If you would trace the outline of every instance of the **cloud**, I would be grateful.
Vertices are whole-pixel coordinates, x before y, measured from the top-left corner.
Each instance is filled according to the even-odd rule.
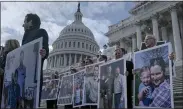
[[[96,40],[100,47],[100,48],[104,47],[102,46],[108,42],[108,38],[104,36],[104,32],[105,34],[108,30],[108,26],[106,26],[111,24],[111,22],[107,20],[94,20],[86,18],[83,18],[83,23],[88,27],[90,27],[90,29],[93,33]]]
[[[74,13],[76,12],[77,8],[77,2],[1,2],[1,38],[2,36],[1,44],[3,44],[4,46],[5,41],[9,39],[15,39],[19,40],[20,43],[22,39],[24,32],[22,25],[24,21],[24,18],[27,13],[34,13],[38,14],[42,22],[41,27],[47,30],[49,37],[49,46],[51,52],[52,48],[52,44],[59,36],[59,34],[64,27],[73,22],[74,18]],[[103,35],[108,31],[108,26],[117,22],[116,19],[120,19],[122,20],[120,16],[123,16],[123,14],[118,14],[125,11],[126,2],[81,2],[81,11],[83,14],[83,21],[86,26],[92,31],[95,37],[95,38],[101,49],[103,48],[102,46],[108,42],[108,38]]]

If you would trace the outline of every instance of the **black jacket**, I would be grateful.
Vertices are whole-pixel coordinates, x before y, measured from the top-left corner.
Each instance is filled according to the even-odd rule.
[[[0,56],[0,68],[4,70],[5,70],[6,57],[6,54],[2,54],[4,55]]]
[[[133,62],[129,61],[126,61],[126,69],[128,72],[127,80],[128,78],[127,82],[129,79],[133,80],[133,76],[132,72],[133,66]]]
[[[45,29],[33,29],[29,31],[27,31],[25,32],[23,37],[22,44],[23,45],[28,43],[36,39],[43,37],[43,47],[46,51],[46,55],[44,59],[41,61],[43,61],[48,57],[49,53],[49,48],[48,39],[48,35]]]

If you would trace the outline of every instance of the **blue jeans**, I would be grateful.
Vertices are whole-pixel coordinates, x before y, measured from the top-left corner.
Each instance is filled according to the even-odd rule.
[[[115,109],[125,108],[124,107],[124,103],[121,103],[121,93],[118,93],[114,95],[115,99],[114,103],[115,101]]]

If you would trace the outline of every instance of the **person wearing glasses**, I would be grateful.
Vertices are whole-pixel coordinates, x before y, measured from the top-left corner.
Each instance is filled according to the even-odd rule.
[[[157,45],[155,36],[153,35],[146,35],[144,42],[145,42],[146,49],[153,47],[155,47]],[[175,59],[175,53],[173,52],[169,54],[169,59],[171,60],[172,68],[173,68],[174,68],[174,64],[173,60]],[[173,74],[172,72],[173,75],[175,73],[174,70],[175,69],[172,69]],[[144,50],[143,48],[142,50]]]
[[[145,42],[146,48],[151,48],[156,46],[156,39],[154,35],[146,35],[144,42]],[[169,54],[169,58],[170,60],[174,60],[175,58],[175,54],[173,52]],[[142,50],[143,50],[143,49],[142,48]],[[172,64],[173,64],[173,63],[172,62]]]

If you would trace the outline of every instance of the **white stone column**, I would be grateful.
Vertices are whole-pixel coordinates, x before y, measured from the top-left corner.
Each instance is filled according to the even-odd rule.
[[[71,65],[72,59],[71,54],[69,54],[69,67]]]
[[[60,58],[58,54],[57,56],[57,67],[59,67],[59,62]]]
[[[81,53],[80,58],[81,62],[83,59],[82,60],[83,56]]]
[[[134,36],[136,35],[132,36],[132,48],[133,50],[131,51],[136,51],[134,50],[138,47],[137,46],[136,36]]]
[[[62,55],[62,66],[64,66],[64,55]]]
[[[62,57],[60,53],[60,63],[59,65],[61,68],[62,64]]]
[[[56,67],[58,67],[58,62],[59,58],[57,54],[56,56]]]
[[[53,60],[51,56],[50,59],[50,67],[48,68],[52,68],[52,64]]]
[[[136,24],[136,28],[137,42],[137,48],[140,50],[141,45],[142,41],[142,37],[141,28],[139,23]]]
[[[154,15],[152,18],[153,31],[153,35],[154,35],[157,41],[161,40],[160,39],[159,37],[159,33],[158,24],[157,15]]]
[[[60,67],[60,62],[61,58],[59,54],[58,56],[58,67]]]
[[[53,67],[52,66],[52,57],[50,57],[50,67],[49,68]]]
[[[60,66],[62,66],[62,55],[60,53]]]
[[[55,57],[53,56],[52,55],[53,59],[53,66],[54,68]]]
[[[180,33],[182,40],[182,46],[183,44],[183,18],[180,18],[179,21],[180,28],[180,32],[181,34]]]
[[[164,41],[167,41],[168,40],[167,33],[167,28],[164,26],[165,27],[161,27],[162,37],[163,42]]]
[[[60,58],[58,54],[57,56],[57,67],[59,67],[59,62]]]
[[[55,66],[55,56],[53,56],[53,69]]]
[[[57,65],[57,56],[55,54],[55,68]]]
[[[49,67],[49,58],[46,59],[47,61],[46,69],[50,68]]]
[[[51,68],[51,57],[49,57],[49,67],[47,68]]]
[[[53,61],[53,56],[49,58],[51,58],[51,69],[53,67],[53,63],[54,59]]]
[[[120,42],[120,46],[121,48],[125,48],[125,44],[121,38]]]
[[[64,55],[64,66],[66,66],[67,62],[67,58],[65,53]]]
[[[75,56],[74,62],[76,65],[77,61],[77,54],[73,55]]]
[[[171,11],[172,26],[173,30],[173,35],[175,46],[176,57],[176,61],[181,61],[182,59],[182,45],[180,37],[180,32],[179,28],[177,15],[176,8],[172,8]]]

